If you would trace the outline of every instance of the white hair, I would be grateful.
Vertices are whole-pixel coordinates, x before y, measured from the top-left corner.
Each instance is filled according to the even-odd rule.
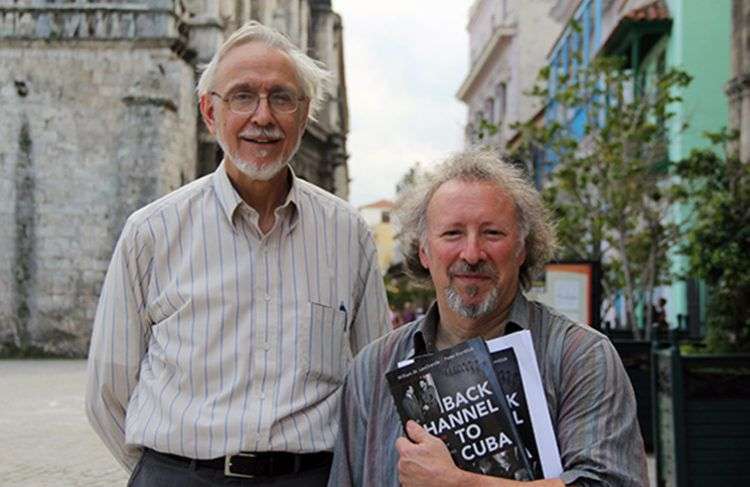
[[[242,44],[253,42],[261,42],[270,48],[277,49],[287,54],[291,59],[301,84],[304,96],[310,100],[309,118],[315,120],[314,115],[322,107],[326,85],[330,79],[330,74],[321,62],[314,60],[303,52],[281,33],[263,25],[256,21],[250,21],[237,30],[222,44],[209,63],[205,65],[197,85],[197,92],[200,97],[209,93],[213,88],[217,69],[220,62],[232,48]]]

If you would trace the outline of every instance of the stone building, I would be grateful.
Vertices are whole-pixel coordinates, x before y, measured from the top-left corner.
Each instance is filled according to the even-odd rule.
[[[469,36],[470,55],[469,71],[456,96],[468,106],[468,118],[465,130],[465,146],[471,146],[477,144],[492,145],[502,150],[515,134],[511,125],[531,119],[540,108],[540,104],[524,93],[530,90],[534,84],[540,69],[545,65],[547,52],[562,28],[562,24],[549,15],[554,0],[475,0],[470,9],[467,29]],[[487,122],[497,127],[497,132],[491,133],[485,129]]]
[[[324,108],[309,126],[294,166],[300,176],[346,199],[349,193],[346,160],[347,108],[341,18],[331,10],[330,0],[109,0],[0,0],[0,225],[0,352],[12,348],[40,349],[50,353],[77,356],[85,355],[100,289],[115,242],[129,213],[183,184],[214,169],[221,157],[218,147],[199,121],[195,88],[199,66],[209,60],[228,33],[252,18],[281,30],[333,73]]]
[[[726,91],[729,98],[730,108],[730,127],[740,132],[740,137],[737,148],[740,160],[750,165],[750,0],[733,0],[732,11],[732,77],[728,83]]]

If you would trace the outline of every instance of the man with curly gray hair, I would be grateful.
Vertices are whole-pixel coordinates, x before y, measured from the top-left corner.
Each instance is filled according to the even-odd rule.
[[[112,258],[97,311],[89,357],[87,412],[93,427],[119,462],[132,473],[129,485],[136,487],[249,485],[258,486],[325,486],[337,430],[336,406],[351,359],[362,347],[387,330],[387,305],[374,242],[362,217],[344,201],[296,177],[289,164],[321,98],[326,71],[279,32],[251,21],[229,36],[204,71],[197,88],[203,121],[225,152],[218,170],[142,208],[129,217]]]
[[[386,372],[396,368],[399,361],[447,348],[474,337],[490,339],[519,330],[530,331],[564,468],[558,478],[538,480],[531,485],[551,487],[563,485],[637,487],[648,486],[643,441],[639,430],[633,391],[619,357],[606,337],[588,326],[575,323],[541,303],[528,300],[522,293],[554,252],[555,233],[541,199],[520,170],[487,151],[469,151],[453,155],[402,197],[397,218],[408,271],[414,279],[432,284],[436,290],[436,301],[425,316],[397,329],[366,347],[358,356],[346,380],[330,486],[486,486],[509,487],[524,483],[462,471],[455,465],[444,443],[413,421],[408,421],[404,435],[385,378]]]

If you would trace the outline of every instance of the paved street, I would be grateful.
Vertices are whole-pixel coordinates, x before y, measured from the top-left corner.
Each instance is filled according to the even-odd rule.
[[[115,461],[89,427],[84,411],[85,360],[34,360],[28,361],[0,360],[0,469],[0,487],[81,486],[125,486],[127,479],[125,472]]]
[[[114,460],[90,428],[85,417],[84,408],[85,360],[0,360],[0,480],[0,487],[98,487],[125,486],[127,479],[125,472]],[[649,456],[649,467],[653,487],[653,460]]]

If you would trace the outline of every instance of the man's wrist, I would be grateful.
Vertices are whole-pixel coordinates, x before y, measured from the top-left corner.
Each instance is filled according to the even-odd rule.
[[[464,487],[468,485],[474,485],[472,481],[476,480],[476,476],[470,472],[461,469],[456,466],[450,478],[449,486],[454,487]]]
[[[477,487],[499,487],[503,486],[511,487],[525,485],[544,487],[565,487],[565,483],[558,478],[523,482],[484,475],[470,472],[456,468],[456,475],[451,477],[451,480],[448,485],[458,487],[464,487],[468,486]]]

